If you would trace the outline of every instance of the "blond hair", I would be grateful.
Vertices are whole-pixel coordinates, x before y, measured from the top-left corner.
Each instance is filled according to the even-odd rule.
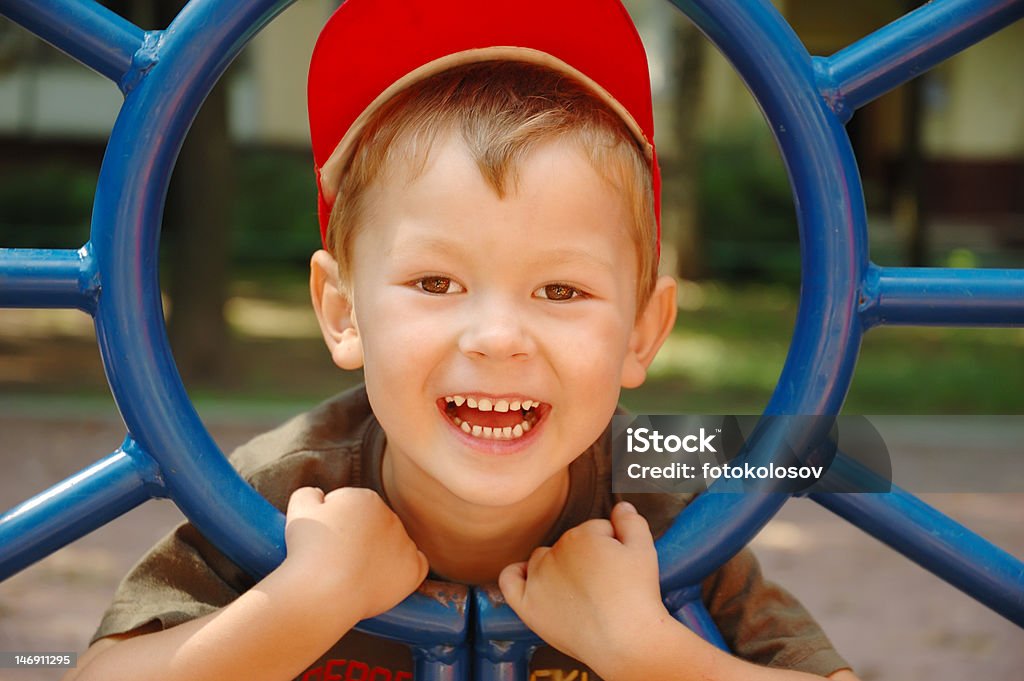
[[[366,191],[386,169],[402,163],[414,178],[424,170],[432,144],[441,133],[458,133],[487,183],[501,198],[516,187],[518,166],[531,151],[547,141],[566,140],[576,144],[596,169],[632,207],[630,231],[637,250],[637,315],[645,307],[657,277],[657,233],[650,163],[625,122],[600,99],[573,78],[544,66],[518,61],[485,61],[455,67],[417,82],[392,97],[376,111],[363,130],[342,173],[324,241],[339,264],[343,281],[348,283],[353,241],[364,216]]]

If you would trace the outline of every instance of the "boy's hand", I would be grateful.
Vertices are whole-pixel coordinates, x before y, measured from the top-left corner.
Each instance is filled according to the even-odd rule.
[[[301,588],[318,590],[327,603],[334,602],[356,621],[375,616],[395,606],[418,587],[426,577],[429,562],[407,534],[401,521],[376,492],[367,489],[346,487],[333,490],[325,495],[319,488],[306,487],[295,490],[288,503],[285,535],[288,555],[281,568],[293,576]]]
[[[640,636],[654,624],[671,618],[661,601],[656,552],[647,522],[629,503],[621,502],[613,509],[610,520],[594,519],[568,531],[551,548],[541,547],[535,550],[527,563],[508,565],[499,576],[499,585],[507,602],[526,624],[549,644],[599,670],[605,661],[627,654],[636,642],[631,637]]]

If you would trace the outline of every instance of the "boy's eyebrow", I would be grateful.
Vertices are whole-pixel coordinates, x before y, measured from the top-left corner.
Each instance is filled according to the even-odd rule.
[[[386,257],[417,255],[427,252],[431,252],[455,256],[465,254],[467,250],[462,243],[457,240],[443,237],[431,236],[417,237],[402,241],[396,245],[392,245],[386,248],[385,253]]]
[[[389,257],[417,256],[426,253],[436,253],[455,257],[468,255],[473,250],[458,240],[443,237],[431,236],[411,240],[388,247],[384,254]],[[616,268],[610,261],[582,249],[572,248],[557,248],[544,251],[536,261],[538,265],[557,264],[577,265],[587,267],[596,267],[613,273]]]
[[[557,263],[573,265],[579,265],[587,267],[596,267],[610,271],[614,271],[615,267],[612,263],[605,259],[595,255],[588,251],[582,249],[568,248],[562,248],[560,249],[548,250],[544,251],[543,258],[543,263]]]

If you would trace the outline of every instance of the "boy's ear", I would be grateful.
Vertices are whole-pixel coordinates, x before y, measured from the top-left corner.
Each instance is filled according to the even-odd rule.
[[[312,257],[310,265],[310,290],[312,302],[324,339],[334,362],[339,368],[351,370],[360,368],[363,363],[362,347],[352,302],[341,281],[338,266],[334,258],[326,250],[318,250]]]
[[[672,276],[661,276],[657,281],[653,292],[644,309],[635,322],[622,370],[622,387],[633,388],[640,386],[646,378],[647,369],[674,326],[677,311],[676,282]]]

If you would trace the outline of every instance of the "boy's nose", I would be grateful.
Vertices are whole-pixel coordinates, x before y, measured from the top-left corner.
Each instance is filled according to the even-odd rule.
[[[535,344],[522,319],[512,305],[502,305],[492,302],[480,304],[473,310],[459,339],[459,349],[466,356],[476,359],[488,358],[493,359],[526,359],[535,352]]]

